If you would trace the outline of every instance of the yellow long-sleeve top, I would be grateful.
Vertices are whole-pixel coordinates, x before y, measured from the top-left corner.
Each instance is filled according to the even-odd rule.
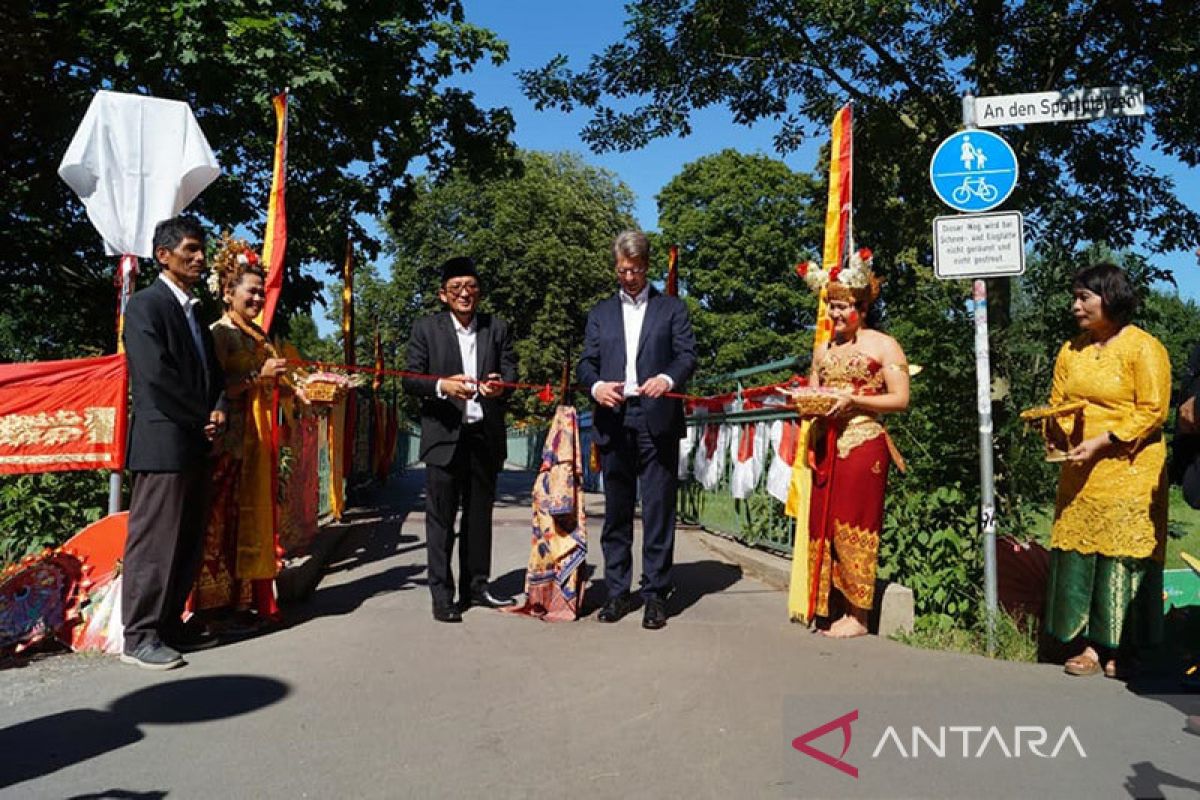
[[[1171,376],[1168,352],[1157,339],[1134,325],[1127,325],[1103,346],[1094,345],[1086,333],[1063,344],[1056,361],[1051,396],[1051,405],[1081,400],[1087,403],[1083,413],[1083,431],[1071,437],[1072,444],[1109,432],[1131,447],[1082,467],[1065,462],[1060,475],[1051,540],[1052,547],[1108,556],[1145,558],[1153,555],[1161,559],[1167,524],[1166,446],[1161,433],[1170,408]]]

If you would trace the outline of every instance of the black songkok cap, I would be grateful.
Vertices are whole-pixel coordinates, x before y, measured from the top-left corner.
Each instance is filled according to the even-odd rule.
[[[463,256],[452,258],[444,262],[441,267],[441,282],[443,285],[452,278],[461,277],[475,277],[478,281],[479,277],[473,258]]]

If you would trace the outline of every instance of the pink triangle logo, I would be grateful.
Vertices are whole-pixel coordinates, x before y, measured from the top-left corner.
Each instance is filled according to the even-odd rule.
[[[792,742],[793,748],[854,778],[858,779],[858,769],[852,765],[842,760],[848,751],[851,742],[852,734],[851,724],[858,719],[859,713],[857,709],[807,732],[796,738]],[[825,752],[816,749],[809,744],[813,741],[836,729],[841,729],[843,737],[843,744],[841,752],[836,758]]]

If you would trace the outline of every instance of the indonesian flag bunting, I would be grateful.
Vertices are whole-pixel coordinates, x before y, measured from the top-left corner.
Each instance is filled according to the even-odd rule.
[[[125,355],[117,354],[98,358],[0,365],[0,474],[95,469],[122,469],[126,440],[127,397],[126,388],[127,369]]]
[[[842,266],[848,252],[848,242],[852,234],[852,203],[853,149],[852,106],[848,103],[839,110],[833,119],[830,156],[829,190],[825,226],[823,269],[828,271]],[[793,621],[811,623],[814,607],[811,589],[814,584],[810,572],[810,506],[812,487],[812,472],[808,460],[812,422],[804,419],[800,426],[798,441],[798,457],[794,459],[786,513],[796,519],[791,576],[788,601],[789,616]],[[817,321],[814,333],[814,354],[832,338],[832,324],[828,316],[826,292],[823,288],[818,299]],[[828,557],[827,548],[818,547],[819,558]],[[819,562],[813,569],[821,569]]]
[[[282,288],[287,232],[285,194],[286,190],[287,124],[288,94],[286,90],[273,98],[272,103],[276,117],[276,138],[271,186],[262,254],[262,260],[267,270],[265,285],[265,304],[257,323],[265,332],[269,332]]]

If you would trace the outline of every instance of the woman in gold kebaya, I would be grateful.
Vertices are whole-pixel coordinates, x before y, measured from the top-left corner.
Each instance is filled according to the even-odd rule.
[[[217,356],[226,377],[226,396],[229,402],[227,433],[214,445],[213,495],[202,566],[192,599],[196,612],[239,612],[238,627],[261,625],[279,619],[273,583],[278,567],[274,487],[275,453],[272,444],[273,397],[277,380],[283,392],[293,392],[286,377],[287,364],[255,321],[265,305],[264,273],[256,253],[243,241],[226,237],[214,261],[214,273],[209,285],[223,301],[225,313],[211,328]]]
[[[825,287],[833,338],[815,351],[810,385],[837,392],[838,399],[812,437],[815,461],[809,520],[810,587],[815,594],[815,617],[832,619],[824,634],[838,639],[867,634],[867,619],[873,603],[888,470],[893,460],[903,470],[903,464],[879,418],[881,414],[905,411],[909,402],[909,373],[906,355],[894,338],[866,326],[866,316],[879,291],[879,281],[870,270],[870,251],[863,250],[853,256],[847,269],[824,274],[810,270],[805,279],[815,288]]]

